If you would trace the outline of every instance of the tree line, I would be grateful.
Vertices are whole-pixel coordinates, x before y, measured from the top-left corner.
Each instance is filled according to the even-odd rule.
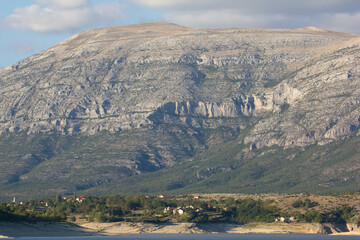
[[[227,222],[244,224],[250,222],[271,222],[280,217],[293,217],[298,222],[321,223],[329,222],[334,223],[345,223],[353,219],[356,214],[356,210],[348,206],[342,206],[327,212],[319,212],[312,208],[318,204],[309,200],[301,201],[296,201],[291,205],[295,208],[302,208],[306,209],[305,213],[293,212],[285,212],[274,206],[273,201],[267,201],[257,200],[250,198],[243,199],[225,198],[205,200],[201,199],[194,199],[192,195],[184,196],[176,196],[164,198],[144,196],[125,196],[121,195],[113,196],[94,196],[78,197],[75,195],[71,197],[63,197],[58,194],[55,198],[49,198],[18,203],[2,203],[0,206],[0,221],[29,221],[27,222],[50,221],[76,221],[80,219],[87,221],[112,222],[117,221],[152,222],[165,222],[169,221],[188,222]]]

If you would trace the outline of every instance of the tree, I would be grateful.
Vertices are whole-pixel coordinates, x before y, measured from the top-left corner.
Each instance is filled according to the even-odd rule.
[[[55,201],[57,204],[61,202],[62,198],[60,194],[58,193],[57,192],[55,199]]]

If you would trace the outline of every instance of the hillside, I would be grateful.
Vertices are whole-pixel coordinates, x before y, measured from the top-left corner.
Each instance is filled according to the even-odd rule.
[[[212,192],[338,192],[357,189],[359,182],[359,157],[360,97],[359,36],[329,31],[312,27],[300,29],[195,29],[165,23],[145,23],[94,29],[78,34],[48,49],[0,71],[0,191],[4,198],[19,196],[67,194],[78,192],[101,194],[105,193]]]

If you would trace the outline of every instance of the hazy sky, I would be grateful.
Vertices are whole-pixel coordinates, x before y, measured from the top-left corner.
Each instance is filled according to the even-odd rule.
[[[14,0],[1,1],[0,14],[0,68],[10,65],[24,58],[51,46],[78,32],[96,27],[154,21],[165,21],[186,26],[203,28],[210,27],[235,27],[276,28],[299,28],[309,26],[314,26],[344,32],[360,34],[360,0]]]

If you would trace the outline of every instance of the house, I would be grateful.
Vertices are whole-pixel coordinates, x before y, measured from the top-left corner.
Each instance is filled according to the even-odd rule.
[[[199,199],[200,197],[200,195],[194,195],[194,199]]]
[[[82,196],[81,196],[77,198],[76,197],[76,201],[80,203],[86,200],[86,198]]]
[[[175,207],[168,207],[164,208],[163,212],[166,213],[170,211],[174,212],[176,209]]]
[[[176,210],[179,215],[183,215],[185,212],[183,208],[179,207],[176,209]]]
[[[195,212],[197,212],[198,213],[203,211],[203,209],[199,207],[198,206],[195,210]]]
[[[167,195],[165,194],[161,194],[160,193],[159,198],[166,198]]]
[[[179,213],[177,214],[182,215],[186,212],[185,211],[182,207],[176,207],[178,208],[172,207],[166,207],[165,209],[164,207],[163,213],[173,212],[172,213],[174,214]]]
[[[296,220],[296,218],[294,217],[278,217],[280,218],[276,218],[275,221],[276,222],[282,222],[286,223],[295,222]]]

